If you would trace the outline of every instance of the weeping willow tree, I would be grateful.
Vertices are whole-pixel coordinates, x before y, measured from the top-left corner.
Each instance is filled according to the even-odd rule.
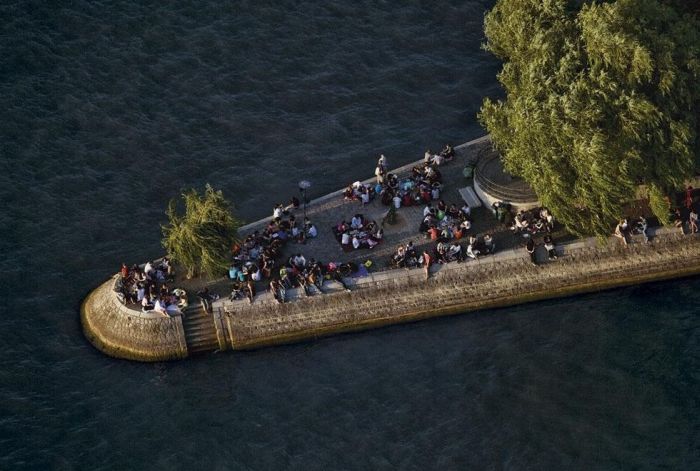
[[[207,183],[203,196],[193,189],[183,192],[181,196],[184,203],[185,211],[184,215],[178,214],[176,199],[171,200],[166,213],[170,222],[162,227],[163,237],[162,244],[170,256],[187,270],[189,279],[197,272],[210,276],[216,276],[228,269],[232,245],[237,241],[237,230],[241,224],[231,213],[231,205],[224,197],[222,191],[216,191]]]
[[[652,209],[662,222],[667,220],[669,208],[668,195],[693,173],[699,156],[697,108],[700,103],[700,23],[697,18],[681,11],[672,2],[656,0],[620,0],[604,2],[573,0],[500,0],[485,18],[486,48],[504,62],[498,77],[506,92],[506,98],[499,101],[485,100],[479,118],[491,135],[508,171],[528,181],[540,199],[570,230],[579,235],[608,234],[616,219],[622,216],[622,204],[634,196],[640,183],[646,186]]]

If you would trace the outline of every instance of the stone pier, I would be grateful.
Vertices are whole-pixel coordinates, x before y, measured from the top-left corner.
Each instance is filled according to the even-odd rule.
[[[185,318],[146,314],[121,304],[112,289],[115,279],[110,279],[92,291],[83,302],[81,316],[85,335],[98,349],[111,356],[133,360],[152,361],[172,360],[212,351],[249,349],[305,340],[338,333],[349,332],[447,315],[596,291],[641,283],[700,274],[700,236],[679,234],[678,229],[658,229],[648,245],[637,239],[627,247],[615,238],[604,243],[593,239],[572,241],[558,246],[559,258],[532,266],[525,250],[513,242],[513,237],[505,227],[495,227],[487,208],[478,208],[474,231],[481,234],[485,231],[493,233],[499,251],[494,255],[459,263],[435,266],[428,281],[422,269],[388,270],[378,262],[388,256],[397,244],[413,240],[418,247],[429,242],[420,239],[416,232],[421,212],[419,207],[400,208],[403,224],[386,230],[384,243],[372,251],[344,253],[330,233],[330,225],[359,211],[378,221],[387,209],[376,202],[363,208],[356,202],[343,202],[340,191],[310,202],[307,212],[320,231],[319,237],[302,246],[290,245],[288,253],[300,252],[323,261],[360,261],[371,257],[375,263],[367,277],[345,279],[352,289],[348,293],[334,282],[325,282],[324,291],[305,298],[296,290],[289,290],[290,303],[278,304],[268,291],[260,293],[253,304],[243,301],[230,302],[226,300],[215,302],[213,314],[205,314],[195,301],[185,312]],[[469,183],[460,173],[464,165],[476,163],[480,155],[490,152],[490,142],[484,137],[456,148],[458,159],[443,170],[447,203],[456,202],[459,188]],[[242,234],[264,226],[266,218],[243,227]],[[228,283],[214,280],[211,285],[226,289]],[[407,173],[414,163],[394,171]]]

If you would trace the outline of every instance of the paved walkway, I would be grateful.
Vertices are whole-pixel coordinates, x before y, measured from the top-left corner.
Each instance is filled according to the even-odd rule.
[[[378,197],[364,207],[359,201],[345,201],[340,191],[311,202],[307,207],[307,215],[320,231],[317,238],[307,240],[305,244],[287,243],[283,253],[286,258],[300,251],[307,259],[312,257],[325,263],[332,262],[352,262],[361,263],[368,259],[373,261],[372,271],[388,269],[390,257],[399,245],[411,241],[419,249],[432,243],[419,230],[424,206],[401,207],[397,212],[397,225],[384,224],[384,241],[373,249],[360,249],[345,253],[333,235],[332,227],[342,220],[349,221],[355,214],[360,213],[368,220],[373,220],[380,224],[390,208],[382,204]],[[480,139],[463,146],[457,147],[455,160],[440,167],[443,180],[443,189],[440,197],[449,205],[454,203],[461,208],[463,201],[457,189],[472,185],[472,179],[464,177],[462,171],[467,163],[475,163],[481,153],[490,152],[491,146],[487,139]],[[489,232],[494,236],[497,248],[512,248],[515,240],[508,229],[497,222],[489,208],[472,208],[473,224],[471,234],[479,236]],[[242,236],[264,227],[268,219],[247,225],[241,231]],[[416,162],[392,171],[400,176],[408,176],[411,168],[420,162]],[[298,208],[295,213],[300,222],[303,218],[303,208]]]

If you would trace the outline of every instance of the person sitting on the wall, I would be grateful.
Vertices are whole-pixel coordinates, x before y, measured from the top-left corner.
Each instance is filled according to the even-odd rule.
[[[548,234],[544,238],[543,243],[544,241],[544,246],[547,251],[549,260],[553,260],[558,258],[554,242],[552,236]]]

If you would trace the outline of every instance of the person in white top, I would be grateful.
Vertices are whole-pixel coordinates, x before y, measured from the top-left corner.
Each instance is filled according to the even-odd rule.
[[[377,166],[379,166],[383,168],[386,173],[387,167],[387,160],[384,154],[381,154],[379,159],[378,160]]]
[[[279,204],[275,206],[273,210],[273,219],[281,218],[283,214],[283,211],[284,209],[282,204]]]
[[[160,313],[165,316],[167,316],[166,307],[162,300],[158,298],[155,303],[154,308],[155,311]]]

